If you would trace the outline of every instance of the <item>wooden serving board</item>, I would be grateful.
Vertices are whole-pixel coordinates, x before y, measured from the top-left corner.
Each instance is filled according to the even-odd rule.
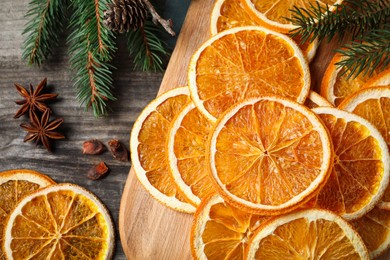
[[[167,259],[171,260],[180,259],[180,260],[191,259],[191,255],[189,243],[189,232],[191,227],[192,215],[177,212],[166,207],[158,202],[146,191],[138,180],[134,172],[133,168],[131,168],[124,190],[122,197],[119,216],[119,230],[123,249],[128,259],[149,259],[158,260]],[[187,85],[187,73],[189,61],[192,55],[196,50],[210,35],[209,25],[211,12],[214,0],[192,0],[176,44],[159,90],[159,94],[174,88]]]
[[[164,206],[158,202],[146,191],[138,180],[132,167],[127,179],[121,201],[119,216],[119,231],[123,249],[128,259],[142,260],[147,259],[160,260],[180,260],[191,259],[189,236],[192,223],[193,216],[189,214],[179,213]],[[191,56],[210,35],[210,16],[215,0],[192,0],[174,50],[161,84],[158,95],[174,88],[187,85],[187,69]],[[330,60],[335,55],[332,51],[338,42],[334,41],[320,45],[315,58],[310,65],[312,80],[312,89],[318,90],[324,72]]]

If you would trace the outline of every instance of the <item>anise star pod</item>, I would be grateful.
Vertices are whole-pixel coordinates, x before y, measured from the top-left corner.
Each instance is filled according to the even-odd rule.
[[[24,142],[31,141],[35,141],[36,144],[41,143],[45,146],[48,151],[51,151],[51,139],[62,139],[66,137],[63,134],[55,131],[63,122],[63,119],[61,118],[56,119],[49,122],[50,112],[47,108],[40,119],[34,111],[30,111],[30,123],[22,123],[20,126],[28,132],[24,139]]]

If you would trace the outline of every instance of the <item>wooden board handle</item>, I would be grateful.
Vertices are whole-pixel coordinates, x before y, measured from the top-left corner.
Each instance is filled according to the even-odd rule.
[[[122,245],[125,253],[128,259],[151,259],[155,260],[164,259],[191,259],[189,236],[193,215],[179,213],[164,206],[152,198],[149,194],[142,186],[136,177],[133,169],[131,169],[126,183],[122,197],[119,216],[119,229]],[[171,57],[159,90],[159,94],[174,88],[187,85],[187,74],[188,66],[191,56],[210,35],[209,27],[211,10],[212,10],[214,0],[192,0],[189,8],[174,50]]]

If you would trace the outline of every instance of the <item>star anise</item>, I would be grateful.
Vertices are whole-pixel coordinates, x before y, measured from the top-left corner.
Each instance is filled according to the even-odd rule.
[[[35,90],[31,84],[30,85],[29,91],[19,84],[15,84],[16,89],[19,93],[24,99],[15,101],[15,103],[22,106],[17,112],[13,118],[18,118],[24,114],[30,111],[34,111],[37,109],[42,112],[43,112],[49,108],[44,102],[55,99],[59,94],[40,94],[47,83],[47,79],[45,77],[39,84]]]
[[[24,142],[31,141],[35,141],[36,144],[41,143],[45,146],[48,151],[51,151],[51,139],[62,139],[66,137],[62,133],[54,131],[57,128],[63,123],[63,119],[59,118],[49,122],[50,112],[47,108],[40,119],[35,112],[31,110],[30,113],[30,117],[31,123],[22,123],[20,126],[28,132],[24,139]]]

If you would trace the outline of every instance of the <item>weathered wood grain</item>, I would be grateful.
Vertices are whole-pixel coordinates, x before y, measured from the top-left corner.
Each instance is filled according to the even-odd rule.
[[[126,259],[119,240],[118,223],[118,217],[121,196],[130,166],[130,162],[126,163],[114,160],[108,151],[100,156],[91,156],[83,155],[81,151],[82,144],[86,139],[98,138],[106,144],[112,137],[120,140],[128,147],[129,137],[133,122],[146,104],[155,97],[162,79],[162,73],[133,72],[132,64],[122,40],[119,39],[119,48],[113,65],[118,68],[113,74],[116,95],[119,101],[112,103],[112,111],[108,117],[96,119],[91,112],[84,112],[84,108],[76,101],[69,68],[65,38],[61,45],[41,68],[27,66],[21,59],[21,45],[23,41],[22,31],[27,20],[24,16],[27,10],[29,0],[2,0],[0,4],[0,171],[18,168],[27,168],[36,170],[47,174],[57,182],[71,182],[82,186],[94,192],[107,206],[111,213],[116,226],[117,240],[114,259]],[[58,100],[50,104],[56,116],[64,118],[64,122],[60,129],[66,136],[65,140],[55,142],[55,151],[51,154],[41,147],[36,147],[31,143],[23,143],[25,132],[18,126],[23,122],[27,122],[27,117],[12,119],[18,108],[14,101],[20,97],[12,84],[16,82],[26,86],[31,83],[36,86],[44,77],[48,77],[48,86],[50,91],[59,94]],[[105,161],[111,171],[107,178],[97,181],[92,181],[86,178],[86,172],[92,165],[96,164],[101,160]]]

